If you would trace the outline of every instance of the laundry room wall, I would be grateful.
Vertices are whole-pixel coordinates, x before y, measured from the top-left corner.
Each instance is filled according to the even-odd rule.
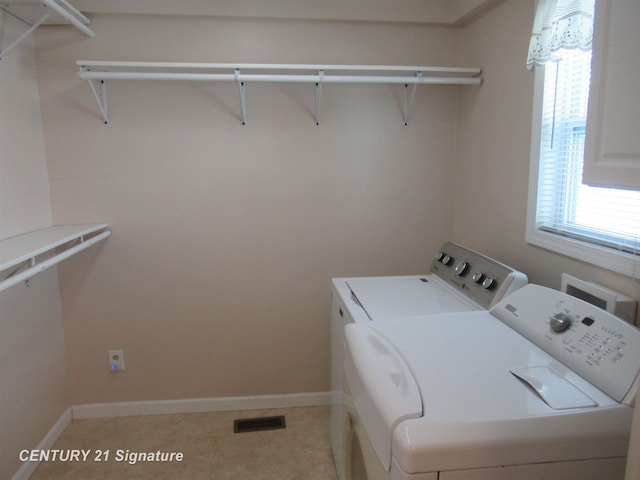
[[[344,64],[456,65],[457,29],[403,24],[196,18],[186,17],[92,15],[95,38],[87,39],[66,28],[47,27],[36,33],[38,70],[54,222],[108,222],[114,234],[98,248],[70,259],[59,269],[73,404],[87,403],[322,392],[329,389],[329,279],[334,276],[425,273],[435,249],[453,233],[452,189],[458,89],[475,87],[427,86],[418,88],[414,111],[406,127],[402,119],[403,86],[327,85],[323,88],[320,126],[313,121],[314,95],[313,85],[255,84],[247,85],[247,126],[240,125],[240,99],[235,84],[115,81],[107,83],[110,124],[104,125],[88,84],[77,78],[75,60]],[[107,349],[123,348],[127,371],[112,374],[107,367]]]
[[[527,244],[525,236],[532,120],[534,75],[524,67],[534,13],[535,2],[527,0],[508,0],[463,29],[461,33],[461,63],[481,64],[484,70],[482,88],[477,90],[461,90],[458,126],[454,236],[455,240],[490,255],[527,273],[531,282],[559,289],[563,271],[584,280],[596,282],[640,300],[640,283],[630,278]],[[639,311],[635,323],[640,325]]]
[[[60,297],[56,267],[30,280],[29,285],[18,284],[0,293],[0,462],[0,478],[10,479],[19,466],[18,452],[22,449],[35,447],[70,405],[67,387],[64,335],[62,323]],[[0,60],[0,240],[51,225],[51,210],[33,43],[30,37]],[[18,21],[0,11],[0,23],[4,46],[16,38],[25,28]]]

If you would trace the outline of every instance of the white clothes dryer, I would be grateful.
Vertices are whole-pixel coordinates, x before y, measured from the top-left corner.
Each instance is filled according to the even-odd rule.
[[[483,310],[487,310],[503,298],[527,284],[526,275],[491,258],[457,244],[445,242],[433,259],[428,275],[345,278],[332,278],[332,295],[331,318],[332,323],[331,386],[334,395],[331,412],[331,444],[339,479],[351,479],[347,459],[359,451],[351,446],[355,440],[347,411],[349,405],[345,404],[343,375],[344,359],[344,328],[348,323],[399,320],[421,315]]]
[[[376,454],[363,456],[363,478],[405,480],[535,480],[546,477],[567,480],[623,480],[633,409],[640,369],[640,330],[587,302],[538,285],[527,285],[489,310],[414,317],[401,322],[386,321],[350,324],[346,328],[345,376],[358,443]]]

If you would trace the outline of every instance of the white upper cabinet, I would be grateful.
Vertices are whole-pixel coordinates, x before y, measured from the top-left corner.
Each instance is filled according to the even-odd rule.
[[[586,138],[583,182],[592,185],[640,189],[640,27],[640,0],[597,0],[593,48],[592,75]]]

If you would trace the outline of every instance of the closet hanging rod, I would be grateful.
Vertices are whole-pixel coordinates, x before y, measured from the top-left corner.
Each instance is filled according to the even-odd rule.
[[[340,64],[336,65],[308,64],[275,64],[253,63],[225,63],[161,62],[113,61],[96,61],[78,60],[76,65],[87,67],[121,68],[174,69],[209,69],[213,70],[222,69],[227,69],[232,71],[236,69],[289,70],[308,70],[315,71],[320,70],[329,71],[390,72],[414,72],[421,71],[427,74],[443,74],[473,76],[481,74],[481,68],[426,66],[405,66],[383,65],[350,65]]]
[[[74,15],[83,23],[87,25],[91,23],[90,19],[83,14],[83,13],[78,10],[66,0],[58,0],[58,2],[62,5],[70,12]],[[53,0],[48,0],[46,1],[50,2]]]
[[[372,65],[322,65],[300,64],[251,64],[205,63],[97,61],[77,60],[78,74],[81,79],[87,80],[98,103],[105,125],[109,122],[106,94],[106,82],[110,80],[161,80],[215,82],[234,82],[238,84],[240,94],[242,125],[246,124],[246,84],[251,82],[276,83],[298,83],[315,84],[316,89],[315,106],[315,122],[319,125],[319,111],[322,84],[380,84],[413,86],[413,89],[405,89],[405,98],[403,116],[406,125],[411,111],[417,85],[478,85],[482,83],[481,68]]]
[[[432,84],[465,85],[481,84],[481,79],[476,77],[439,77],[417,76],[377,76],[355,75],[333,75],[327,74],[319,75],[250,74],[244,73],[231,74],[158,72],[104,72],[82,71],[78,73],[82,80],[166,80],[240,82],[309,83],[393,84]]]
[[[10,276],[0,282],[0,292],[5,290],[23,281],[26,281],[38,274],[58,264],[64,260],[72,256],[102,240],[108,238],[111,234],[111,230],[107,230],[87,239],[80,239],[80,243],[37,264],[34,257],[32,261],[33,266],[25,270]]]
[[[199,81],[316,83],[370,83],[393,84],[449,84],[468,85],[481,83],[480,68],[408,66],[344,65],[256,64],[143,62],[78,61],[80,79],[88,80],[176,80]],[[308,72],[299,74],[285,73],[246,73],[252,70],[295,71]],[[108,69],[92,71],[91,67]],[[221,73],[220,70],[231,70],[227,73]],[[405,75],[389,75],[391,72]],[[170,71],[156,71],[163,68]],[[423,73],[418,77],[417,72]],[[406,75],[410,71],[413,75]]]
[[[95,33],[85,25],[90,23],[89,19],[65,0],[58,0],[58,3],[54,0],[41,0],[42,3],[50,8],[63,18],[71,23],[75,27],[89,37],[95,37]]]
[[[11,15],[28,24],[35,24],[33,17],[49,9],[54,13],[90,37],[95,37],[95,33],[86,26],[91,23],[90,19],[72,5],[66,0],[39,0],[35,1],[15,0],[0,0],[0,7]],[[40,22],[47,19],[41,18]]]

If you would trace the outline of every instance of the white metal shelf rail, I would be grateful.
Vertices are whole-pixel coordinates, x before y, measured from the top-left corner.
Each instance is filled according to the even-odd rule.
[[[94,224],[92,225],[62,225],[45,228],[0,241],[0,271],[2,275],[0,283],[0,292],[29,279],[102,240],[108,238],[111,234],[107,224]]]
[[[426,84],[445,85],[476,85],[482,82],[480,68],[407,66],[349,65],[268,64],[189,63],[147,62],[77,61],[79,77],[88,81],[101,111],[105,124],[109,121],[106,92],[106,80],[162,80],[185,81],[234,82],[238,84],[240,96],[242,124],[246,124],[246,83],[254,82],[306,83],[315,84],[315,122],[319,125],[320,103],[323,84],[335,83],[368,84],[404,84],[406,88],[403,112],[405,125],[408,121],[417,86]]]
[[[0,9],[20,20],[29,26],[29,28],[3,49],[0,49],[0,59],[16,46],[41,25],[56,16],[61,17],[89,37],[94,37],[95,35],[91,29],[86,26],[91,23],[88,18],[74,7],[66,0],[0,0]]]

